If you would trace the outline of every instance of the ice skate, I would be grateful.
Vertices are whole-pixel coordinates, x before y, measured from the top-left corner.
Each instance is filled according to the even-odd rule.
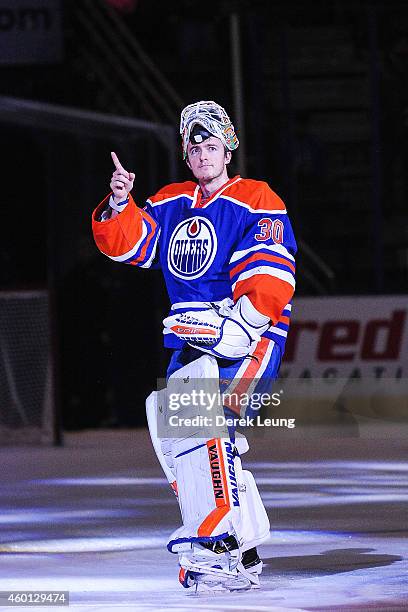
[[[194,587],[194,593],[213,592],[221,592],[244,591],[251,589],[253,585],[250,579],[242,574],[237,568],[230,572],[217,565],[209,566],[210,565],[201,566],[194,564],[184,563],[184,566],[180,568],[179,577],[180,584],[186,589]]]
[[[232,536],[209,545],[203,544],[193,545],[190,553],[180,554],[180,563],[179,582],[185,588],[195,588],[195,593],[226,591],[244,591],[259,587],[259,575],[262,565],[255,549],[251,549],[246,557],[249,570],[243,564],[244,557],[241,553],[235,538]]]

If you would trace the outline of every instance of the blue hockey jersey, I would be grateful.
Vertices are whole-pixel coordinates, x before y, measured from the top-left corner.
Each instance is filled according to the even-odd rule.
[[[295,284],[295,263],[296,243],[284,203],[265,182],[234,176],[207,200],[203,200],[199,185],[191,181],[167,185],[147,201],[144,210],[137,207],[131,196],[125,210],[114,217],[101,222],[101,212],[106,208],[109,196],[102,201],[94,212],[92,221],[94,237],[100,251],[115,261],[147,268],[153,266],[162,269],[172,306],[171,313],[203,309],[203,303],[222,301],[226,296],[236,301],[245,293],[258,311],[271,318],[271,326],[263,335],[279,344],[283,352],[288,330]],[[183,342],[170,333],[165,338],[165,346],[178,349]]]

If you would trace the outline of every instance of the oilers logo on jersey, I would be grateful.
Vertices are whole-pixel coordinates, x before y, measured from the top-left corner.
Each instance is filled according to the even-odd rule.
[[[211,265],[215,257],[217,250],[217,238],[214,227],[209,220],[202,217],[195,217],[192,219],[187,219],[178,224],[175,228],[170,239],[168,253],[168,266],[171,272],[179,278],[186,279],[194,279],[203,275]]]

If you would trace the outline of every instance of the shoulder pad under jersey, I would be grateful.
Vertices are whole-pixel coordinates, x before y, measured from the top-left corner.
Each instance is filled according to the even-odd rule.
[[[167,185],[163,187],[154,195],[147,200],[147,202],[154,206],[154,205],[163,204],[167,202],[175,199],[184,195],[193,198],[194,194],[197,184],[192,181],[186,181],[179,183],[172,183]]]
[[[237,201],[237,204],[243,204],[245,207],[255,211],[258,210],[275,212],[282,211],[282,213],[286,212],[286,208],[284,203],[280,197],[272,190],[266,182],[252,179],[243,179],[231,185],[222,195]]]

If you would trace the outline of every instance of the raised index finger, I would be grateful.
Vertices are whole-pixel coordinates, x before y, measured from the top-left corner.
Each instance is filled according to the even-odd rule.
[[[126,175],[128,174],[121,164],[115,152],[111,152],[111,156],[114,164],[117,170],[123,171]]]

